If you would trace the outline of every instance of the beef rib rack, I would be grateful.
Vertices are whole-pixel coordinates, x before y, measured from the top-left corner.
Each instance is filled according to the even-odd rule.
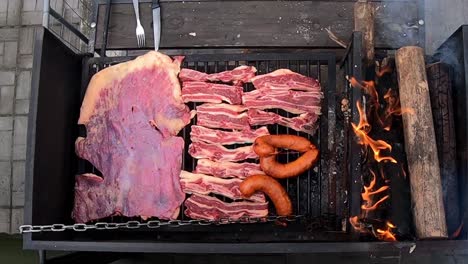
[[[74,144],[78,156],[91,162],[104,175],[102,177],[89,173],[76,176],[74,208],[72,214],[74,221],[82,223],[114,215],[152,217],[164,219],[175,219],[179,212],[179,208],[185,197],[179,181],[184,143],[182,138],[176,136],[181,129],[189,123],[193,115],[183,101],[178,76],[182,56],[173,60],[168,56],[152,51],[133,60],[107,68],[94,75],[88,86],[82,106],[78,123],[86,126],[87,138],[79,137]]]

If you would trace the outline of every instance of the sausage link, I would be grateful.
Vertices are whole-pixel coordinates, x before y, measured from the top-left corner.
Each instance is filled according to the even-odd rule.
[[[287,178],[296,176],[311,168],[318,160],[319,150],[307,139],[299,136],[289,135],[268,135],[259,137],[256,139],[253,147],[254,150],[260,158],[260,164],[263,171],[268,175],[275,178]],[[295,150],[304,154],[294,161],[285,164],[279,163],[276,159],[277,148],[282,148]]]
[[[277,214],[281,216],[287,216],[292,214],[292,204],[290,199],[287,193],[280,183],[274,179],[266,175],[253,175],[245,179],[240,185],[240,191],[244,196],[249,197],[255,193],[256,191],[260,191],[266,194],[274,204]]]
[[[317,148],[306,152],[300,157],[294,161],[285,164],[281,163],[276,160],[276,156],[272,156],[264,157],[260,159],[260,164],[263,171],[268,175],[272,177],[281,179],[295,176],[299,175],[313,166],[317,162],[319,152]]]

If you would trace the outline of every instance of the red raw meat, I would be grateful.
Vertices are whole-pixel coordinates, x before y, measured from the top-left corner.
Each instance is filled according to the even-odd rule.
[[[238,144],[253,143],[257,137],[265,135],[269,135],[268,127],[262,127],[255,130],[246,129],[241,131],[226,131],[214,129],[207,128],[196,125],[192,125],[191,128],[191,132],[190,134],[192,142],[203,142],[217,144],[227,145]]]
[[[219,84],[203,82],[197,82],[184,82],[182,86],[182,97],[185,102],[197,102],[220,103],[223,101],[227,102],[231,104],[241,104],[242,100],[243,88],[240,86],[232,86],[223,84]]]
[[[88,173],[76,176],[74,209],[71,217],[77,222],[86,222],[114,215],[156,217],[163,219],[175,219],[179,212],[179,207],[185,198],[179,180],[184,142],[182,138],[176,136],[183,127],[190,122],[191,114],[188,108],[182,101],[179,82],[177,75],[180,69],[181,57],[173,61],[168,56],[152,51],[133,60],[104,69],[93,76],[86,92],[78,123],[86,126],[87,138],[78,137],[75,146],[77,155],[89,161],[102,173],[103,177]]]
[[[315,79],[294,72],[288,69],[280,69],[270,73],[256,76],[250,80],[253,84],[256,89],[263,90],[284,90],[294,90],[313,91],[320,92],[321,88],[319,82]]]
[[[242,202],[232,202],[230,203],[224,202],[214,197],[203,195],[193,194],[184,203],[186,209],[184,214],[193,219],[218,220],[222,218],[228,218],[236,220],[242,217],[249,217],[253,218],[258,217],[264,217],[268,215],[268,202],[260,203],[244,201]]]
[[[243,106],[238,105],[220,104],[212,104],[206,103],[201,105],[196,108],[197,112],[197,125],[203,126],[211,128],[234,129],[239,130],[250,129],[248,119],[247,113],[240,113],[247,109]]]
[[[268,112],[256,109],[249,109],[248,111],[249,121],[250,125],[254,126],[259,125],[276,124],[291,128],[297,131],[304,132],[308,134],[312,135],[317,131],[319,115],[312,113],[306,113],[299,115],[295,117],[287,118],[272,112]]]
[[[259,202],[265,202],[265,197],[263,193],[256,193],[248,198],[244,198],[240,191],[239,186],[242,180],[237,178],[227,179],[219,178],[202,174],[196,174],[192,173],[182,170],[180,176],[180,181],[182,186],[182,190],[186,193],[192,194],[190,193],[204,194],[206,195],[211,193],[220,195],[224,196],[233,200],[240,200],[244,199]]]
[[[239,66],[232,70],[225,71],[218,73],[209,74],[189,69],[182,69],[179,75],[179,77],[182,82],[189,81],[199,81],[203,82],[210,81],[220,81],[226,83],[232,83],[236,85],[242,85],[242,83],[250,82],[250,79],[254,77],[256,72],[256,68],[252,66]]]
[[[195,173],[200,173],[210,175],[217,177],[224,178],[235,177],[243,179],[249,176],[257,174],[264,174],[260,167],[260,165],[255,163],[249,163],[219,162],[212,161],[208,159],[199,159],[196,166]]]
[[[319,92],[308,92],[288,90],[255,90],[250,92],[244,93],[242,99],[245,106],[249,108],[254,108],[263,110],[266,109],[281,109],[294,114],[300,114],[308,112],[313,113],[320,114],[321,109],[320,105],[322,94]]]
[[[252,66],[247,66],[243,65],[245,66],[239,66],[232,70],[220,72],[220,73],[209,74],[207,78],[210,81],[219,81],[227,83],[232,82],[237,85],[241,85],[243,83],[249,82],[251,78],[253,78],[254,77],[256,72],[257,72],[256,68]]]
[[[180,70],[179,77],[180,81],[184,82],[189,81],[200,81],[204,82],[207,81],[208,74],[194,70],[185,68],[184,68]]]
[[[190,144],[188,152],[193,158],[200,159],[204,158],[216,161],[240,161],[248,159],[254,159],[258,158],[257,154],[253,150],[251,145],[237,148],[233,149],[228,149],[220,144],[210,144],[202,142],[194,142]]]

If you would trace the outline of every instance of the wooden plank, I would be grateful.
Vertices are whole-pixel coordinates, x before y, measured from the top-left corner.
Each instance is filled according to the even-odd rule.
[[[165,2],[161,3],[162,26],[161,48],[205,47],[337,47],[336,43],[329,39],[324,28],[329,27],[340,38],[346,40],[350,39],[354,24],[353,11],[354,2],[314,1],[233,1],[217,2]],[[377,48],[397,47],[417,44],[417,37],[418,29],[411,26],[417,23],[417,4],[413,2],[386,2],[376,4],[375,39]],[[133,8],[131,4],[113,4],[111,10],[108,49],[127,49],[136,47],[135,30],[136,26]],[[150,3],[140,3],[140,10],[141,21],[146,33],[147,48],[153,48],[152,22]],[[101,5],[98,12],[96,48],[101,47],[105,6]]]
[[[413,216],[417,238],[421,239],[448,238],[444,207],[440,171],[439,164],[429,91],[424,58],[424,51],[418,47],[403,47],[396,52],[396,62],[398,77],[400,100],[402,109],[412,109],[413,113],[409,114],[403,114],[403,122],[406,153],[410,175],[411,195],[413,203]]]
[[[357,1],[354,6],[354,30],[363,32],[363,43],[364,57],[367,64],[374,64],[375,45],[374,41],[375,31],[375,24],[374,20],[375,14],[375,8],[374,3]]]

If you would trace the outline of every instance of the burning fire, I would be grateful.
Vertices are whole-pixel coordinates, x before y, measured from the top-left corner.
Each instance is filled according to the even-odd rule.
[[[386,179],[381,166],[380,171],[383,184],[379,187],[377,182],[378,178],[373,170],[370,171],[371,177],[367,185],[363,184],[361,212],[361,216],[354,216],[349,219],[351,226],[360,233],[371,233],[380,240],[387,241],[397,241],[393,230],[397,227],[387,220],[384,227],[380,223],[377,228],[363,220],[366,219],[370,212],[378,209],[391,196],[387,193],[389,189],[388,184],[390,180]],[[393,120],[393,116],[400,116],[406,113],[413,113],[412,109],[401,109],[399,98],[397,91],[393,89],[388,89],[383,98],[386,106],[384,110],[380,108],[379,97],[376,87],[376,82],[372,81],[360,81],[353,77],[348,79],[352,87],[360,89],[370,97],[370,107],[368,113],[372,116],[376,116],[375,120],[385,131],[390,131]],[[356,104],[359,115],[359,124],[350,123],[357,138],[359,143],[366,149],[370,148],[373,152],[373,156],[376,162],[385,162],[398,163],[393,157],[382,154],[382,151],[391,152],[393,147],[388,143],[382,140],[375,140],[369,136],[372,127],[369,122],[365,107],[359,100]],[[375,75],[379,78],[388,73],[392,72],[391,66],[385,66]],[[407,177],[402,164],[403,176]]]
[[[390,222],[386,222],[386,228],[385,230],[379,229],[377,229],[377,238],[384,241],[397,241],[397,240],[395,236],[392,232],[392,228],[393,229],[397,228]]]
[[[361,195],[363,202],[362,206],[361,204],[361,209],[367,211],[372,210],[376,210],[380,204],[389,198],[389,194],[383,197],[376,202],[374,204],[372,197],[385,191],[388,190],[389,186],[383,186],[378,189],[374,191],[372,190],[374,189],[376,184],[377,178],[374,172],[372,171],[371,170],[372,178],[372,179],[368,186],[363,186],[364,190],[362,194]]]
[[[379,97],[375,87],[375,82],[373,81],[358,81],[356,78],[352,77],[348,79],[350,83],[353,87],[362,89],[363,91],[371,97],[371,100],[378,108],[379,104]]]
[[[374,152],[374,156],[375,160],[379,162],[384,161],[389,161],[393,163],[397,163],[397,161],[391,157],[380,156],[380,150],[386,150],[391,151],[392,148],[390,144],[382,140],[375,140],[368,136],[371,125],[367,122],[367,118],[364,109],[359,101],[357,101],[357,108],[359,112],[360,116],[360,123],[356,126],[353,122],[351,124],[355,133],[359,139],[358,143],[365,146],[365,147],[369,146],[372,150]]]

